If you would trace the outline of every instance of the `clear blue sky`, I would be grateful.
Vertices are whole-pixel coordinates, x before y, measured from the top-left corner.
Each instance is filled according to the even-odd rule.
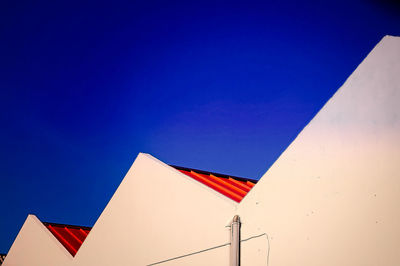
[[[180,2],[164,1],[90,1],[4,1],[0,5],[0,252],[7,252],[28,214],[34,213],[43,221],[66,223],[92,226],[119,184],[139,152],[149,153],[166,163],[252,178],[260,178],[302,129],[341,85],[384,34],[400,35],[400,8],[396,1],[264,1],[256,2],[184,1]]]

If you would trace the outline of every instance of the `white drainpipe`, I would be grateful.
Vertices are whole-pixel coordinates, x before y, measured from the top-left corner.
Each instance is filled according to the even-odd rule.
[[[240,219],[238,215],[234,215],[231,225],[231,239],[230,244],[231,242],[230,249],[230,266],[240,266]]]

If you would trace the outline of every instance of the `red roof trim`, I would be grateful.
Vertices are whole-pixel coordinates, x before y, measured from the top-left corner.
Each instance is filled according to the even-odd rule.
[[[70,253],[73,257],[75,255],[86,238],[91,229],[90,227],[78,226],[62,224],[50,223],[44,222],[44,224],[48,229],[57,239]]]
[[[248,181],[255,184],[259,181],[255,179],[239,177],[230,175],[212,172],[191,168],[184,167],[170,164],[169,166],[170,166],[178,170],[192,171],[203,174],[208,175],[212,174],[212,175],[223,178],[232,178],[239,181],[244,181],[244,182]]]
[[[173,167],[184,174],[217,191],[231,199],[237,202],[240,202],[257,182],[256,180],[249,179],[238,177],[231,176],[199,170],[182,167],[171,165],[169,166]]]

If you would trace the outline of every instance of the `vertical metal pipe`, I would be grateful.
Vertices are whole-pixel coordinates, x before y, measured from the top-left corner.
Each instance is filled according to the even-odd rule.
[[[231,239],[230,244],[231,242],[230,249],[230,266],[240,266],[240,217],[236,214],[233,218],[231,225]]]

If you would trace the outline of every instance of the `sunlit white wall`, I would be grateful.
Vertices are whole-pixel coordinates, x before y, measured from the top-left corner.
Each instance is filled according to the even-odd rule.
[[[400,265],[400,210],[399,206],[400,200],[400,38],[386,36],[374,49],[310,123],[304,129],[240,204],[239,211],[244,223],[242,228],[244,237],[264,233],[268,234],[270,247],[269,264],[276,266],[305,265],[309,266],[332,265]],[[242,265],[266,265],[266,261],[251,261],[247,259]],[[255,255],[259,247],[255,243],[252,249]]]
[[[148,265],[166,260],[171,261],[159,265],[189,265],[206,265],[212,262],[216,265],[227,265],[229,261],[229,250],[226,246],[221,248],[176,260],[170,260],[229,242],[229,228],[224,227],[229,223],[230,217],[238,204],[221,194],[185,175],[147,154],[139,154],[134,163],[74,258],[73,265],[85,266],[90,265]]]
[[[28,215],[28,216],[17,237],[9,251],[2,266],[59,266],[67,266],[71,262],[73,258],[70,254],[45,226],[33,215]]]

